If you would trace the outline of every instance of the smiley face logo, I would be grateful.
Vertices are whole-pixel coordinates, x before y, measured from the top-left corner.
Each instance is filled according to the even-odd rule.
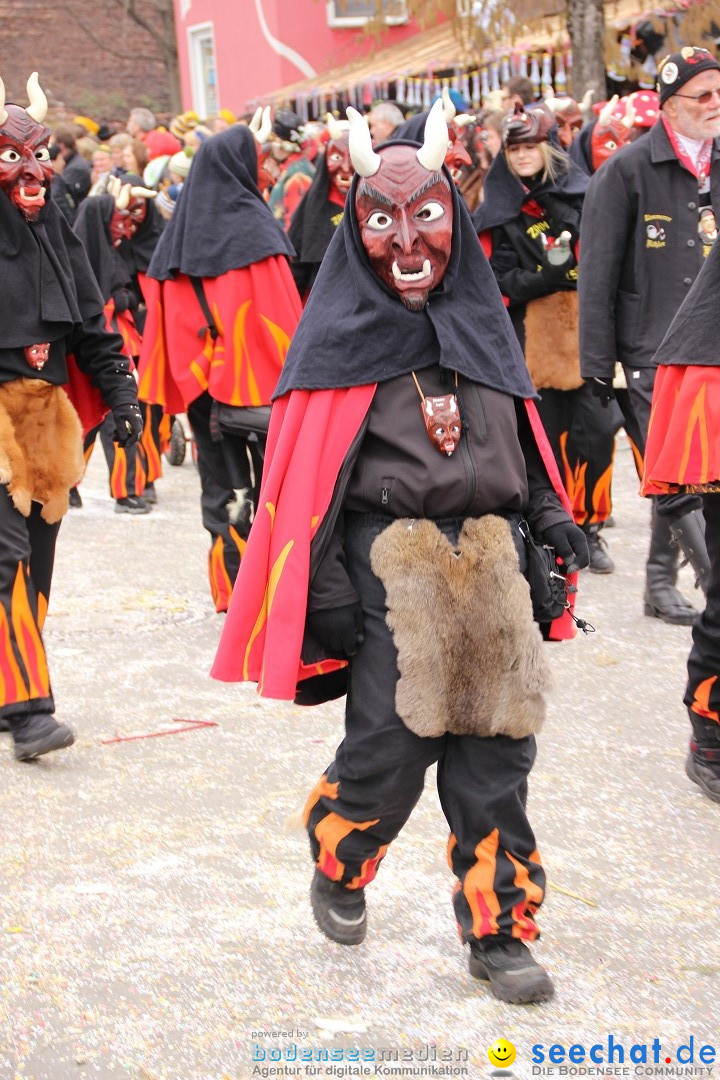
[[[498,1039],[488,1048],[488,1056],[490,1063],[498,1067],[509,1067],[515,1061],[516,1053],[514,1045],[505,1039]]]

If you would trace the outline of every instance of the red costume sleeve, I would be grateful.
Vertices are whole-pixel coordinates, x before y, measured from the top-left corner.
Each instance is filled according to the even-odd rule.
[[[64,388],[80,419],[84,435],[102,422],[109,409],[98,388],[94,386],[90,379],[78,366],[73,354],[67,354],[66,359],[68,374],[68,382]]]

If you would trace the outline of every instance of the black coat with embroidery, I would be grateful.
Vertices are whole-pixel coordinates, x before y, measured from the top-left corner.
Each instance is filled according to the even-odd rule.
[[[581,231],[581,268],[579,282],[581,367],[584,378],[611,378],[616,360],[634,368],[653,367],[653,358],[674,315],[686,297],[710,249],[703,245],[698,232],[698,181],[678,160],[661,120],[646,136],[622,148],[592,176],[585,201]],[[711,199],[717,214],[720,209],[720,140],[714,140],[711,170]]]

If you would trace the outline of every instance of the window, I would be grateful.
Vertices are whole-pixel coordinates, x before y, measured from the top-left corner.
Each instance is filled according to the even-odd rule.
[[[408,18],[406,0],[327,0],[327,19],[329,27],[336,27],[340,28],[364,26],[369,20],[380,14],[387,25],[395,25],[407,22]]]
[[[193,104],[194,109],[202,118],[217,114],[219,107],[219,99],[217,83],[217,72],[213,28],[213,23],[205,23],[188,28],[189,57]]]

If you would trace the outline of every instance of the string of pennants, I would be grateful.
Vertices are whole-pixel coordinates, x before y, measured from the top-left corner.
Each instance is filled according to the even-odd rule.
[[[512,76],[521,75],[530,78],[538,95],[550,89],[559,96],[566,93],[572,65],[572,53],[569,49],[536,53],[526,52],[510,53],[469,70],[456,67],[451,75],[438,76],[429,71],[426,75],[401,74],[379,78],[371,78],[361,83],[340,85],[335,89],[314,90],[297,94],[292,99],[295,109],[304,121],[324,117],[328,111],[343,110],[348,104],[360,109],[378,100],[393,100],[404,106],[417,109],[428,109],[443,87],[461,92],[474,109],[480,109],[485,99]]]

